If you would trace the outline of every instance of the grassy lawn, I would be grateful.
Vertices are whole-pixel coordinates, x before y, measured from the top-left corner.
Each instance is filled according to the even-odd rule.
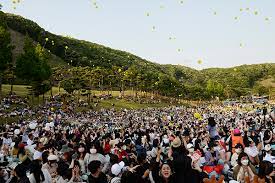
[[[19,96],[27,96],[29,92],[28,91],[28,87],[30,86],[22,85],[14,85],[13,88],[13,92],[14,92]],[[60,93],[66,93],[66,91],[62,88],[60,88],[60,92],[58,87],[53,87],[52,90],[53,95],[56,95]],[[8,85],[4,84],[3,86],[2,84],[2,90],[4,94],[8,94],[10,91],[10,85]],[[97,96],[101,95],[102,94],[108,94],[108,91],[94,91],[94,89],[91,93],[96,95]],[[126,91],[124,91],[124,95],[127,96],[132,96],[135,94],[130,90]],[[110,91],[109,93],[113,95],[111,96],[118,97],[120,93],[119,91]],[[49,97],[51,95],[51,91],[48,91],[45,95],[45,97]]]
[[[102,100],[101,99],[97,106],[98,107],[94,107],[92,103],[91,105],[92,105],[94,109],[98,110],[102,108],[106,108],[108,109],[113,108],[113,103],[116,110],[125,109],[139,109],[151,107],[166,107],[170,105],[169,103],[161,102],[162,103],[153,104],[141,103],[133,101],[129,101],[125,99],[121,99],[111,98],[113,99]],[[18,85],[14,85],[13,88],[13,92],[14,92],[19,96],[24,97],[28,95],[28,87],[30,86]],[[55,95],[59,93],[65,93],[64,89],[60,87],[60,92],[58,87],[53,87],[52,90],[53,95]],[[10,85],[2,85],[2,90],[4,94],[8,94],[10,91]],[[108,94],[108,91],[92,91],[92,94],[94,94],[98,96],[102,94]],[[109,93],[114,97],[118,97],[121,93],[118,91],[110,91]],[[124,92],[124,96],[133,96],[134,92],[130,90]],[[79,111],[89,110],[89,107],[80,107],[76,110]],[[37,105],[38,103],[38,98],[34,98],[34,100],[31,105]],[[45,94],[46,98],[51,96],[51,92],[50,91]],[[83,97],[80,98],[84,100],[85,101],[87,101],[87,97]],[[42,96],[40,96],[40,100],[39,98],[40,104],[42,101]]]

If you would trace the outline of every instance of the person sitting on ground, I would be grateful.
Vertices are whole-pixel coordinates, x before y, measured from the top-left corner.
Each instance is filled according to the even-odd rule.
[[[239,154],[238,161],[238,165],[234,167],[233,172],[233,176],[234,180],[236,180],[240,182],[244,182],[245,181],[245,177],[250,177],[248,178],[252,181],[254,177],[256,174],[256,170],[254,166],[250,163],[249,162],[249,158],[247,154],[242,152],[242,153]]]

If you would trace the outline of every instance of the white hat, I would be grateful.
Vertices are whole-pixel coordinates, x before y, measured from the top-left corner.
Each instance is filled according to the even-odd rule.
[[[187,143],[187,149],[189,149],[194,148],[193,144],[189,143],[188,145]]]
[[[54,122],[50,122],[49,125],[50,127],[54,127]]]
[[[111,167],[111,171],[113,175],[117,176],[118,175],[122,172],[122,170],[125,165],[125,164],[122,160],[119,164],[115,164]]]
[[[29,126],[29,128],[33,130],[34,129],[36,128],[37,124],[38,123],[30,123]]]
[[[58,159],[59,158],[55,155],[49,155],[48,158],[49,161],[53,161]]]
[[[15,135],[19,135],[20,134],[20,130],[19,129],[15,129],[14,132]]]
[[[164,138],[163,141],[164,144],[169,144],[169,139],[168,138]]]
[[[270,144],[266,144],[268,145],[265,145],[264,149],[266,150],[264,151],[270,151],[271,149],[271,148]]]
[[[44,129],[47,131],[50,131],[50,127],[48,126],[47,125]]]

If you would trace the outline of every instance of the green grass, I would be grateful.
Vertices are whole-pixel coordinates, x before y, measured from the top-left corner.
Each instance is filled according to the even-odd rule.
[[[170,105],[168,103],[163,102],[155,104],[140,103],[133,101],[129,101],[122,99],[119,100],[115,99],[110,99],[108,100],[102,100],[99,104],[99,108],[112,108],[112,104],[114,104],[114,108],[117,109],[125,109],[123,108],[130,109],[141,109],[150,107],[155,108],[162,107],[166,107]]]
[[[28,87],[30,87],[31,86],[21,85],[14,85],[13,88],[13,92],[15,92],[18,96],[22,96],[23,97],[28,95],[29,94]],[[63,94],[67,92],[62,88],[60,88],[60,92],[58,87],[53,87],[52,90],[53,95],[56,95],[60,93]],[[2,86],[2,90],[4,94],[8,94],[10,91],[10,85],[4,84]],[[104,94],[108,94],[108,91],[102,91],[92,90],[91,92],[93,96],[95,94],[97,96]],[[134,95],[133,91],[129,90],[125,91],[124,92],[124,96],[134,96]],[[121,94],[120,93],[119,91],[110,91],[109,93],[113,95],[111,96],[117,97]],[[48,91],[45,95],[45,97],[49,97],[51,95],[51,91]]]
[[[114,104],[114,108],[117,110],[124,109],[139,109],[151,107],[150,108],[166,107],[170,105],[170,104],[166,102],[162,102],[154,104],[148,103],[145,102],[141,103],[137,101],[129,101],[126,99],[116,99],[119,95],[120,97],[120,92],[118,91],[110,91],[109,93],[115,98],[104,100],[100,100],[97,107],[94,107],[94,104],[90,104],[92,105],[91,107],[98,110],[102,108],[106,108],[109,109],[113,107],[112,104]],[[22,85],[14,85],[13,88],[13,92],[15,92],[18,96],[25,97],[29,95],[28,86]],[[53,87],[52,90],[53,95],[55,95],[59,93],[65,93],[64,89],[60,87],[60,92],[58,87]],[[2,85],[2,91],[4,95],[9,93],[10,91],[10,85]],[[108,94],[108,91],[92,91],[92,95],[100,96],[102,94]],[[41,95],[38,103],[38,98],[34,98],[34,101],[31,101],[32,105],[36,105],[42,102],[42,97]],[[124,96],[134,96],[134,92],[130,90],[124,92]],[[82,111],[91,109],[88,107],[79,107],[76,111]],[[50,91],[45,94],[45,98],[52,96]],[[81,96],[81,100],[87,101],[87,97]],[[139,95],[141,94],[140,92]]]

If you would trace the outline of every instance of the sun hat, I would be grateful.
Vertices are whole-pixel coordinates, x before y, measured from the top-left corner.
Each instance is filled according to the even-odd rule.
[[[111,171],[113,175],[117,176],[121,173],[123,168],[124,168],[125,164],[122,160],[120,163],[116,164],[115,164],[111,167]]]

